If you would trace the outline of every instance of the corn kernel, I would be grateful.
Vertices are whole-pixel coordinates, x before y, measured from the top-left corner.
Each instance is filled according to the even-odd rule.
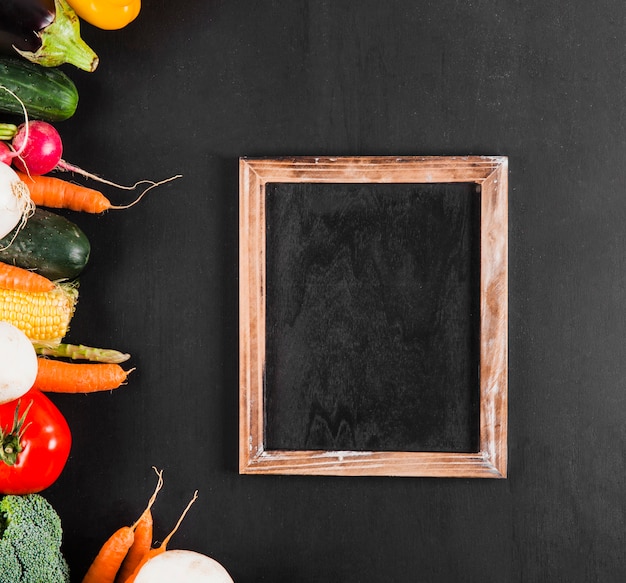
[[[77,285],[67,284],[57,284],[53,290],[46,292],[29,292],[14,290],[0,289],[0,320],[8,321],[24,332],[32,341],[43,342],[60,342],[68,331],[70,322],[74,314],[78,295]]]

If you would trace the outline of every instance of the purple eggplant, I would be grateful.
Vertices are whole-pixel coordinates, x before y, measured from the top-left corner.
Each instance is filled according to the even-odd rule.
[[[0,4],[0,27],[12,31],[33,31],[37,32],[45,28],[53,22],[55,18],[55,9],[54,0],[3,0]]]
[[[33,32],[16,31],[12,31],[0,29],[0,50],[3,54],[10,55],[15,55],[16,50],[35,52],[41,47],[41,40],[37,34]]]
[[[0,0],[0,51],[6,54],[18,54],[30,61],[48,67],[53,67],[68,63],[87,71],[94,71],[98,64],[98,57],[80,36],[80,22],[78,17],[65,0]]]

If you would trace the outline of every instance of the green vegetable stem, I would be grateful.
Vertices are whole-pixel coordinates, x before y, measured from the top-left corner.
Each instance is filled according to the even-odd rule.
[[[80,34],[80,21],[73,9],[67,4],[66,0],[55,0],[55,16],[54,21],[38,33],[41,40],[41,46],[35,52],[15,49],[22,57],[34,63],[47,67],[55,67],[67,63],[71,64],[82,70],[92,72],[98,67],[99,59],[95,52],[85,43]]]
[[[58,358],[65,358],[73,360],[84,360],[105,363],[113,363],[118,364],[127,361],[131,355],[113,349],[109,349],[64,343],[55,344],[33,343],[33,344],[38,355],[47,356]]]
[[[0,140],[5,141],[10,141],[15,135],[17,131],[17,126],[13,124],[5,123],[0,123]]]

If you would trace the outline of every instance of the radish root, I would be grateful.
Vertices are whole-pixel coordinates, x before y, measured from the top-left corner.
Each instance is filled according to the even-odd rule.
[[[63,160],[60,161],[55,169],[59,171],[72,172],[80,175],[86,178],[91,179],[116,188],[126,190],[135,190],[139,185],[146,184],[150,185],[143,190],[135,200],[128,204],[124,205],[111,205],[108,210],[124,210],[130,208],[136,204],[152,189],[182,177],[181,173],[157,182],[146,179],[135,182],[133,185],[121,185],[93,174]]]
[[[30,217],[31,217],[35,210],[35,205],[30,196],[30,192],[27,185],[22,180],[17,180],[11,184],[12,192],[22,210],[22,215],[20,221],[10,242],[9,245],[13,242],[19,231],[23,228]]]
[[[60,171],[76,173],[86,178],[100,182],[119,189],[128,190],[133,190],[142,184],[151,184],[150,188],[172,180],[181,177],[181,175],[177,175],[163,181],[157,182],[145,179],[136,182],[132,185],[122,185],[101,177],[97,175],[85,170],[62,159],[58,163],[55,169]]]

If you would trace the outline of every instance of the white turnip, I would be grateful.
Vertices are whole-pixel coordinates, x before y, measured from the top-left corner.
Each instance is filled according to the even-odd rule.
[[[37,354],[34,347],[26,334],[8,322],[0,320],[0,404],[18,399],[30,390],[36,379],[38,368]]]
[[[171,583],[175,582],[194,583],[233,583],[233,579],[222,565],[214,559],[194,551],[176,549],[165,551],[146,562],[137,575],[133,583]]]
[[[34,209],[28,188],[11,167],[5,163],[0,162],[0,238],[4,238],[8,234],[16,227],[24,224]]]

